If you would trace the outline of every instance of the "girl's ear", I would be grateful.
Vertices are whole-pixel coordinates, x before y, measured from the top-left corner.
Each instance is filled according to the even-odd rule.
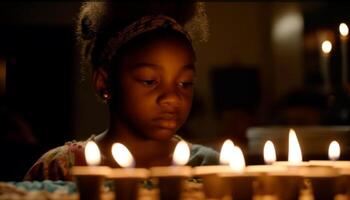
[[[98,68],[98,69],[93,70],[92,76],[92,80],[94,88],[96,92],[99,96],[103,95],[104,92],[109,91],[108,79],[108,75],[106,71],[102,68]]]

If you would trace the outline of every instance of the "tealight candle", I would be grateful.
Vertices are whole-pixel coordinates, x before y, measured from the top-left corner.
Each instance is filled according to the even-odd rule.
[[[143,180],[147,179],[150,174],[149,170],[144,168],[133,168],[135,164],[134,158],[128,149],[123,144],[119,143],[114,143],[112,146],[112,155],[115,160],[122,168],[113,168],[110,173],[108,177],[114,181],[115,193],[115,198],[119,200],[130,200],[137,199],[138,195],[139,183]]]
[[[101,160],[100,152],[98,146],[93,141],[89,141],[86,145],[84,150],[85,156],[86,161],[89,166],[74,166],[71,170],[71,174],[75,177],[77,185],[79,192],[79,200],[101,200],[101,193],[103,185],[103,181],[106,176],[110,173],[110,168],[106,166],[97,166],[100,164]]]
[[[189,166],[185,166],[189,159],[190,155],[190,151],[188,145],[185,141],[180,141],[176,146],[173,155],[173,166],[164,166],[152,167],[150,168],[151,176],[158,179],[158,183],[160,195],[160,200],[179,200],[185,184],[186,179],[192,176],[192,168]]]

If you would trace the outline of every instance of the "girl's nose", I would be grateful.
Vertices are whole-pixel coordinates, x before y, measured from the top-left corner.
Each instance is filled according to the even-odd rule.
[[[175,87],[166,87],[168,88],[163,88],[158,98],[158,104],[166,109],[172,109],[176,108],[180,106],[181,96],[177,88]]]

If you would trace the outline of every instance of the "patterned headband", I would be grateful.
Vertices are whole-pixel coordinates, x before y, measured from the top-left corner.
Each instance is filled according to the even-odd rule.
[[[112,39],[110,39],[103,53],[103,57],[106,57],[110,62],[116,52],[121,46],[129,41],[135,37],[139,35],[156,29],[167,28],[177,31],[185,35],[188,40],[191,41],[189,34],[184,30],[182,26],[173,19],[167,16],[161,15],[157,15],[155,16],[145,16],[136,21],[117,33]]]

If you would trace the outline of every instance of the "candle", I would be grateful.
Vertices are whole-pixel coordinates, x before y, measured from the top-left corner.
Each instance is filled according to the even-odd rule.
[[[226,195],[230,195],[229,187],[218,175],[218,173],[227,172],[231,172],[232,170],[229,165],[231,159],[232,159],[234,151],[234,144],[231,140],[227,139],[223,144],[221,148],[220,155],[220,164],[222,165],[200,166],[194,167],[193,171],[193,175],[201,178],[203,183],[203,189],[206,199],[222,199]]]
[[[222,172],[217,175],[223,180],[223,181],[226,186],[231,195],[230,195],[232,199],[239,200],[252,199],[253,197],[253,183],[256,178],[258,175],[258,173],[246,171],[245,159],[242,151],[238,146],[234,146],[233,151],[232,159],[230,161],[229,165],[231,169],[231,172]]]
[[[114,143],[112,146],[112,155],[115,160],[121,168],[116,168],[112,169],[108,177],[114,181],[115,185],[115,195],[116,199],[121,200],[128,200],[137,199],[138,189],[139,183],[143,180],[147,179],[150,175],[149,170],[144,168],[134,168],[135,164],[135,160],[129,150],[123,144],[119,143]]]
[[[103,185],[103,181],[105,177],[110,173],[110,168],[106,166],[97,166],[100,164],[101,160],[100,152],[98,146],[93,141],[89,141],[86,145],[84,150],[85,156],[86,161],[89,166],[75,166],[71,168],[71,173],[75,178],[79,192],[80,198],[82,200],[97,200],[101,199],[101,193]]]
[[[339,26],[340,37],[341,45],[342,64],[342,83],[345,89],[346,85],[347,87],[348,79],[348,71],[347,67],[348,63],[347,54],[347,42],[348,38],[347,38],[349,30],[347,25],[345,23],[341,23]]]
[[[185,183],[186,179],[192,176],[192,168],[189,166],[185,166],[189,159],[190,155],[190,151],[188,145],[185,141],[180,141],[176,146],[173,155],[173,166],[166,166],[150,167],[151,177],[158,179],[158,183],[160,195],[160,200],[176,200],[180,199]]]
[[[281,199],[290,199],[290,200],[299,198],[299,187],[302,183],[302,176],[301,170],[309,165],[308,163],[302,161],[302,153],[298,139],[296,134],[294,130],[290,128],[289,132],[288,149],[288,162],[274,162],[272,166],[277,166],[284,167],[284,169],[282,168],[269,171],[266,176],[262,181],[263,186],[265,187],[267,192],[276,195]]]
[[[271,164],[275,162],[276,160],[276,153],[275,148],[273,144],[269,139],[265,144],[264,147],[264,160],[266,164]]]
[[[340,146],[338,142],[336,141],[332,141],[329,146],[328,151],[328,156],[329,160],[328,161],[324,160],[310,160],[309,162],[311,166],[329,166],[337,168],[338,167],[344,166],[344,164],[349,162],[350,163],[349,161],[336,161],[339,159],[340,155]]]
[[[321,68],[324,80],[324,91],[326,94],[330,92],[331,90],[330,80],[329,69],[329,55],[332,49],[332,45],[330,41],[326,40],[322,42],[321,49]]]

